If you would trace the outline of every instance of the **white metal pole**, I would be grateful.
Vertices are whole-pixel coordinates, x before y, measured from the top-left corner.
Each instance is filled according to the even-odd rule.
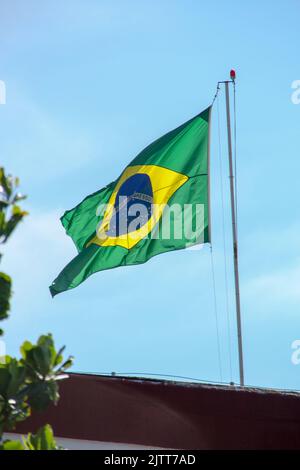
[[[229,81],[225,81],[226,101],[227,126],[228,144],[229,170],[230,185],[231,205],[232,224],[233,246],[234,277],[235,281],[235,295],[236,305],[237,327],[238,342],[239,364],[240,385],[244,387],[244,376],[243,353],[242,334],[241,315],[240,300],[239,279],[238,256],[238,249],[237,234],[235,201],[234,178],[233,172],[232,151],[231,128],[230,111],[229,88]]]

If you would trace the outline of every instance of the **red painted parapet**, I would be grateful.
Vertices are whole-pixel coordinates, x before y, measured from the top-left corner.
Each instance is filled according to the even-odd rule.
[[[47,422],[52,425],[57,436],[77,439],[134,444],[171,449],[300,449],[300,395],[296,393],[287,393],[257,389],[239,388],[131,378],[112,377],[92,375],[70,374],[70,378],[60,384],[61,398],[57,407],[51,407],[46,413],[35,414],[28,420],[18,426],[16,432],[34,431],[40,426]]]

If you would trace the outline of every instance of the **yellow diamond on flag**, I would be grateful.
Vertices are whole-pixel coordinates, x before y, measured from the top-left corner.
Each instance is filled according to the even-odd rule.
[[[173,194],[188,180],[188,176],[172,170],[155,165],[138,165],[127,167],[119,179],[107,205],[102,222],[98,228],[97,234],[89,243],[89,245],[93,243],[102,246],[119,246],[130,249],[151,232],[161,218],[164,208]],[[136,217],[135,211],[137,211],[141,204],[145,210],[146,216],[140,217],[138,229],[131,229],[129,224],[135,225],[131,219]],[[119,220],[123,210],[127,212],[124,215],[125,222],[122,228]],[[130,218],[130,209],[134,203],[136,205],[133,210]]]

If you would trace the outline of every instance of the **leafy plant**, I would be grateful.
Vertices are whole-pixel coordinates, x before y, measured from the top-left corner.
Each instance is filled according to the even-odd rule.
[[[48,407],[51,403],[56,404],[59,398],[59,381],[67,378],[66,371],[73,364],[73,358],[71,357],[64,361],[63,356],[65,346],[57,351],[51,334],[41,336],[35,345],[26,340],[20,348],[21,356],[20,360],[6,355],[0,362],[0,450],[58,450],[59,448],[55,442],[52,429],[48,424],[43,427],[34,434],[30,434],[21,441],[3,440],[4,430],[8,431],[14,429],[17,423],[29,417],[32,411],[41,411]],[[0,243],[6,243],[18,225],[28,213],[20,208],[18,203],[26,197],[16,191],[20,180],[6,175],[4,169],[0,167]],[[0,272],[0,321],[8,318],[10,307],[10,301],[12,293],[12,280],[7,274]],[[1,335],[4,330],[0,330]]]
[[[19,178],[14,178],[10,175],[6,176],[3,168],[0,168],[0,243],[5,243],[12,234],[19,223],[28,213],[20,208],[18,203],[27,197],[16,191],[19,185]]]
[[[14,178],[10,175],[6,175],[4,169],[0,167],[0,244],[5,244],[17,226],[29,212],[20,209],[19,202],[27,198],[17,191],[19,184],[19,178]],[[10,300],[12,293],[11,287],[12,283],[11,279],[6,273],[0,273],[0,321],[8,318],[10,307]],[[0,329],[0,336],[4,331]],[[0,253],[0,260],[2,255]]]
[[[0,446],[0,450],[62,450],[62,448],[56,444],[51,426],[47,425],[38,430],[36,434],[29,433],[27,436],[22,438],[22,442],[20,441],[6,441]]]
[[[8,313],[10,309],[11,287],[12,283],[11,279],[7,274],[0,272],[0,320],[4,320],[4,319],[8,318]],[[1,334],[3,333],[1,329]]]

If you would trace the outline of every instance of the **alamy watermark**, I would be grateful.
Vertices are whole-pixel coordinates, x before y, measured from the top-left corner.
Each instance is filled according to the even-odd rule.
[[[294,90],[291,95],[291,100],[293,104],[298,105],[300,104],[300,80],[294,80],[291,85],[291,88]]]
[[[291,345],[291,348],[293,351],[291,355],[291,361],[293,365],[299,365],[300,363],[300,340],[298,339],[297,339],[293,341]]]
[[[204,242],[205,216],[205,208],[204,204],[183,204],[175,203],[171,205],[165,204],[156,204],[152,203],[152,198],[141,193],[135,193],[132,197],[120,196],[116,204],[100,204],[97,209],[96,216],[101,218],[97,226],[96,232],[99,243],[104,242],[109,238],[130,239],[132,246],[142,239],[181,241],[187,248],[196,245],[201,249],[200,245]]]
[[[0,80],[0,106],[2,103],[2,105],[6,104],[6,85],[4,81],[2,80]]]

